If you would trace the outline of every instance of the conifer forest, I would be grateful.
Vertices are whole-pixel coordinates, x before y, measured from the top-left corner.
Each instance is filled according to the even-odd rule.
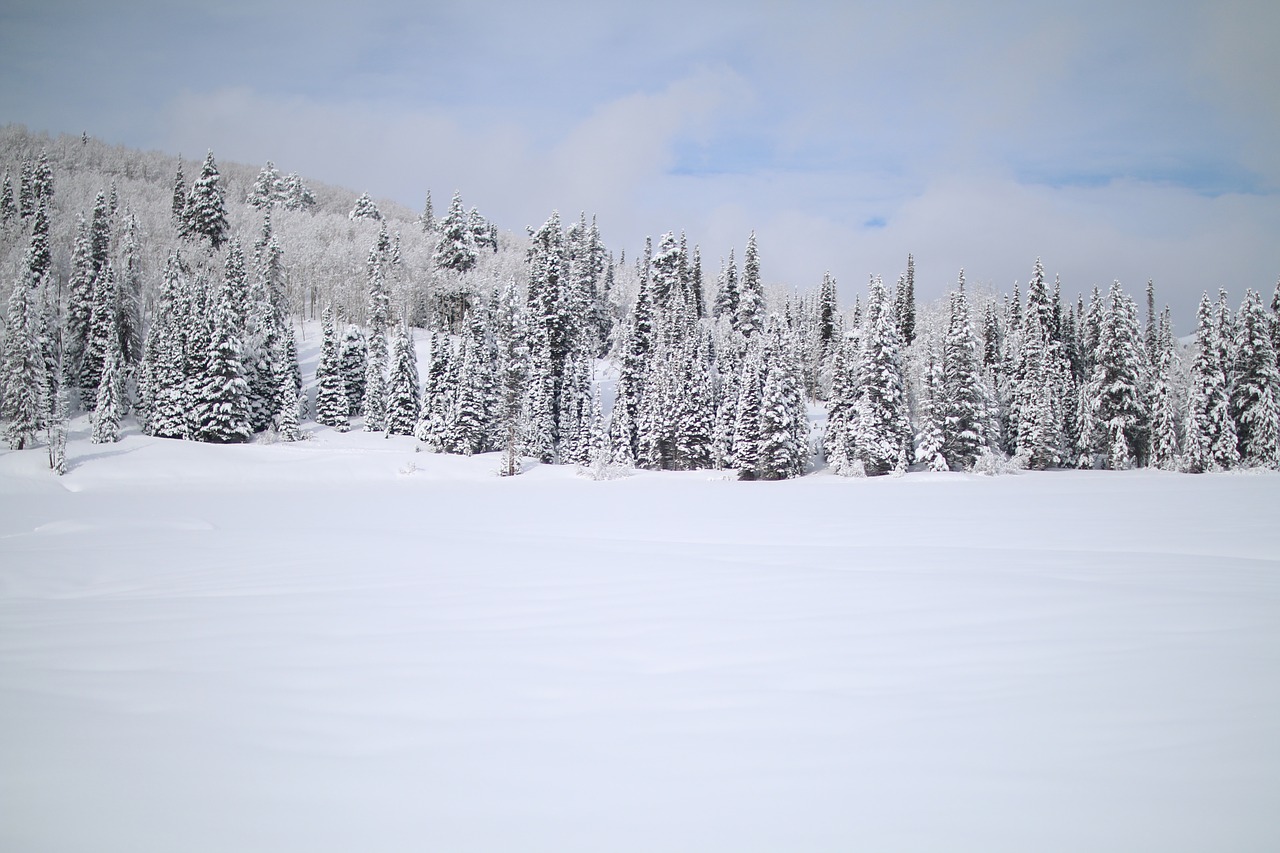
[[[633,258],[609,248],[607,221],[555,212],[522,235],[502,230],[455,191],[449,199],[426,192],[419,212],[305,179],[274,164],[247,166],[114,148],[86,135],[50,138],[11,126],[0,132],[0,260],[7,285],[0,398],[4,435],[12,449],[47,447],[51,468],[65,471],[67,419],[89,411],[94,443],[113,443],[130,427],[152,436],[211,443],[301,440],[314,426],[416,437],[426,451],[450,454],[500,453],[500,473],[519,474],[523,460],[577,466],[599,478],[635,470],[730,470],[743,480],[782,480],[826,468],[849,477],[927,471],[1155,468],[1193,473],[1280,466],[1280,291],[1256,282],[1237,293],[1204,292],[1192,329],[1176,329],[1154,283],[1063,284],[1029,251],[1027,280],[1007,293],[967,286],[962,269],[942,302],[918,302],[914,258],[857,286],[843,282],[843,305],[832,275],[793,290],[768,285],[769,235],[748,233],[737,246],[691,246],[675,222]],[[300,366],[302,336],[320,335],[315,370]]]

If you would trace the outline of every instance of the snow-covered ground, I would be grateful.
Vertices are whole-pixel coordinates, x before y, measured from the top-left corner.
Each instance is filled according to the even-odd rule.
[[[1280,834],[1280,476],[1054,472],[992,478],[953,474],[850,481],[822,475],[781,483],[739,483],[719,474],[648,474],[597,483],[548,465],[499,480],[496,456],[465,459],[415,453],[412,440],[320,431],[306,444],[217,447],[131,436],[115,446],[71,442],[72,472],[52,477],[41,450],[0,454],[0,850],[27,853],[330,851],[1277,851]]]

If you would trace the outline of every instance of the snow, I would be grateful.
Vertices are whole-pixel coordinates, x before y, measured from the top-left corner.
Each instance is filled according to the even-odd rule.
[[[92,446],[80,421],[69,445],[69,475],[50,475],[44,449],[0,453],[0,850],[26,851],[649,851],[1242,851],[1280,848],[1280,526],[1275,524],[1280,474],[1187,476],[1160,472],[1043,472],[1000,477],[922,473],[853,481],[822,474],[776,483],[740,483],[720,472],[649,474],[595,483],[566,468],[533,465],[519,478],[496,478],[497,455],[462,458],[414,452],[414,440],[318,429],[308,443],[218,447],[138,436]]]

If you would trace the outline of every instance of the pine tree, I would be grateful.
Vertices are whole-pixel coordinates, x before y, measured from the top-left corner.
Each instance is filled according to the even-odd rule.
[[[724,316],[729,317],[736,327],[739,298],[738,276],[732,248],[727,263],[723,263],[718,280],[718,286],[713,309],[713,316],[718,318]]]
[[[763,286],[760,275],[760,268],[756,237],[753,230],[748,240],[744,261],[742,280],[737,309],[737,319],[736,328],[745,336],[751,336],[763,329],[765,313],[765,299]]]
[[[919,421],[919,430],[916,437],[915,461],[927,466],[930,471],[939,472],[948,471],[949,467],[943,451],[944,443],[943,418],[941,414],[943,407],[943,372],[931,347],[927,352],[923,391]]]
[[[735,465],[739,468],[739,478],[750,480],[758,477],[762,437],[761,412],[763,401],[764,384],[766,377],[761,350],[758,342],[753,342],[743,360],[738,385],[739,389],[733,443]]]
[[[49,162],[47,150],[42,150],[33,169],[32,178],[32,193],[36,209],[43,203],[51,202],[54,194],[54,179],[52,169]]]
[[[18,209],[15,200],[10,173],[6,168],[0,188],[0,224],[9,224],[18,218]]]
[[[1235,366],[1231,410],[1236,424],[1241,464],[1273,468],[1280,467],[1280,372],[1271,337],[1271,320],[1266,313],[1259,294],[1249,289],[1238,314],[1238,343],[1235,354]]]
[[[92,405],[96,397],[102,371],[109,351],[118,350],[120,334],[117,309],[119,301],[118,290],[118,281],[113,267],[109,263],[93,278],[91,296],[92,304],[88,331],[78,370],[79,387],[84,400]]]
[[[172,191],[171,210],[171,216],[174,223],[181,232],[185,219],[187,190],[183,173],[181,157],[179,157]]]
[[[200,441],[214,443],[239,443],[249,441],[251,434],[249,388],[244,376],[239,328],[236,284],[225,279],[215,302],[210,344],[206,353],[204,373],[196,378],[193,438]],[[197,361],[200,353],[198,349],[191,354]]]
[[[1154,342],[1155,361],[1153,365],[1152,412],[1152,430],[1150,460],[1152,466],[1168,470],[1176,470],[1179,466],[1180,458],[1178,432],[1178,410],[1173,387],[1174,375],[1179,364],[1173,341],[1167,307],[1159,322]]]
[[[463,209],[460,193],[455,192],[448,211],[440,223],[439,238],[433,257],[436,268],[451,270],[458,273],[463,273],[473,268],[478,260],[473,234],[469,226],[468,218]]]
[[[915,296],[915,271],[913,255],[909,254],[902,298],[898,315],[900,326],[900,337],[904,347],[912,345],[916,338],[916,326],[917,314]]]
[[[277,430],[279,440],[287,442],[293,442],[301,440],[302,436],[299,421],[299,391],[292,381],[284,381],[281,387],[281,405]]]
[[[943,348],[941,369],[942,377],[939,414],[942,425],[943,441],[942,451],[950,468],[956,470],[970,470],[989,441],[985,430],[984,389],[978,362],[977,345],[964,286],[964,274],[961,270],[957,290],[951,294],[949,322]]]
[[[903,448],[909,446],[911,437],[905,385],[900,364],[900,342],[882,281],[877,276],[871,282],[865,338],[863,347],[861,392],[857,400],[858,426],[854,438],[858,458],[863,462],[867,474],[876,475],[890,472],[897,464]]]
[[[349,429],[348,404],[338,359],[338,348],[332,306],[325,307],[322,317],[323,334],[320,359],[316,370],[317,392],[315,421],[320,425],[333,427],[340,432],[345,432]]]
[[[1105,461],[1105,465],[1111,468],[1145,464],[1150,430],[1145,352],[1133,304],[1123,292],[1118,282],[1114,282],[1109,292],[1099,331],[1092,376],[1082,391],[1083,422],[1081,443],[1083,451]],[[1117,455],[1122,449],[1129,455],[1125,459]]]
[[[428,189],[426,193],[424,207],[418,221],[421,228],[424,234],[431,234],[436,230],[437,224],[435,220],[430,190]]]
[[[212,251],[218,251],[228,238],[228,226],[223,192],[220,186],[220,176],[211,151],[209,151],[204,162],[199,178],[194,182],[185,200],[180,236],[199,241],[208,241]]]
[[[121,374],[121,358],[117,346],[112,344],[107,353],[97,390],[91,437],[91,443],[113,443],[119,440],[120,422],[123,412],[123,378]]]
[[[796,417],[793,402],[796,390],[794,376],[784,365],[774,364],[769,367],[762,393],[762,402],[760,414],[760,429],[761,435],[758,466],[759,478],[766,480],[788,479],[803,473],[804,449],[797,440]]]
[[[297,211],[306,210],[316,205],[316,199],[311,189],[305,185],[299,175],[295,172],[291,172],[284,178],[283,183],[280,202],[286,210]]]
[[[33,253],[28,248],[20,274],[11,291],[8,308],[8,329],[4,341],[3,382],[0,386],[0,400],[3,404],[3,418],[7,420],[6,439],[12,448],[20,450],[34,442],[48,407],[49,379],[42,350],[35,308],[42,281],[32,273]]]
[[[246,198],[246,204],[259,209],[268,208],[283,201],[284,182],[273,161],[268,161],[256,178],[249,191]]]
[[[364,399],[367,368],[367,350],[365,340],[358,327],[350,323],[346,329],[340,346],[339,357],[339,367],[348,404],[348,412],[350,416],[358,416],[362,411],[361,407]]]
[[[366,219],[380,222],[383,218],[381,213],[377,206],[366,192],[361,194],[356,200],[351,211],[348,215],[349,220],[354,221]]]
[[[126,210],[125,225],[121,243],[116,312],[122,363],[127,366],[137,365],[141,361],[143,341],[142,298],[142,275],[141,252],[137,234],[137,218]]]
[[[393,344],[391,356],[391,369],[387,387],[386,431],[387,435],[413,435],[419,412],[419,378],[413,344],[406,328],[402,327]]]

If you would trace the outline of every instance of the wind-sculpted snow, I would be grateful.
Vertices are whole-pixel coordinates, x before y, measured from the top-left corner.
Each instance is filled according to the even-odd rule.
[[[601,483],[532,462],[521,477],[496,478],[497,458],[415,454],[412,439],[325,431],[296,445],[213,446],[129,436],[109,449],[73,439],[67,476],[50,475],[43,449],[0,454],[0,849],[19,851],[658,851],[1175,851],[1280,850],[1280,530],[1274,522],[1280,476],[1058,471],[991,478],[949,473],[857,480],[821,475],[774,483],[741,483],[714,472],[648,473]]]

